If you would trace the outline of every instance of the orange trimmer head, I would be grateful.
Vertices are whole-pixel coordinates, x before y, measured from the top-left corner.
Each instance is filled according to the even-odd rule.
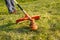
[[[17,20],[16,19],[16,23],[18,23],[25,20],[29,20],[30,19],[26,16],[23,18],[21,18]],[[31,17],[32,19],[37,20],[41,17],[39,16],[35,16]]]

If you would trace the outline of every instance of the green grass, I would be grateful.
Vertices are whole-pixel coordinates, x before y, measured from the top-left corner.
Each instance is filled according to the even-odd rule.
[[[33,31],[29,28],[29,21],[27,20],[17,24],[15,24],[16,20],[20,18],[24,17],[24,15],[22,11],[16,6],[17,12],[17,14],[9,14],[6,6],[4,0],[1,1],[1,0],[0,1],[0,40],[60,40],[60,0],[28,0],[30,1],[26,0],[16,0],[20,3],[18,4],[22,4],[21,5],[27,12],[30,16],[37,15],[41,16],[40,19],[35,21],[39,28],[37,29],[39,30]]]

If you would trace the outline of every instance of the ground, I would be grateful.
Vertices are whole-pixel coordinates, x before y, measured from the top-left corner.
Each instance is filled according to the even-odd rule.
[[[60,40],[60,0],[17,0],[21,6],[25,9],[30,16],[39,15],[40,17],[40,19],[35,21],[38,27],[38,30],[34,31],[30,30],[30,29],[29,26],[30,28],[29,24],[29,20],[24,21],[17,24],[15,24],[17,19],[24,17],[24,15],[22,11],[16,6],[17,12],[17,14],[9,14],[6,6],[4,0],[1,1],[1,0],[0,1],[0,40]]]

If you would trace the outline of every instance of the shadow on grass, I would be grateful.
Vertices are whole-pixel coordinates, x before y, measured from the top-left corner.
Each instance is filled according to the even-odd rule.
[[[8,30],[10,26],[16,24],[14,23],[7,23],[9,24],[0,25],[0,30],[5,31],[3,30]]]
[[[17,25],[14,23],[7,23],[9,24],[0,25],[0,31],[10,32],[10,31],[14,32],[23,33],[35,32],[36,33],[39,31],[35,30],[34,31],[29,28],[31,27],[25,26],[18,28],[10,28],[11,25]]]
[[[33,33],[38,33],[39,35],[40,31],[38,30],[31,30],[31,28],[27,26],[22,27],[17,29],[14,29],[19,33],[28,33],[26,34]]]

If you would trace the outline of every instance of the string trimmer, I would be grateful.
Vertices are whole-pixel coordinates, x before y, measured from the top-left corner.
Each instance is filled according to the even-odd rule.
[[[16,23],[18,23],[25,20],[30,20],[30,28],[33,30],[37,30],[38,28],[38,27],[35,22],[36,19],[37,21],[40,17],[41,16],[36,16],[30,17],[24,9],[20,6],[16,0],[14,0],[17,5],[22,11],[25,15],[25,17],[23,18],[19,18],[21,19],[16,20]]]

